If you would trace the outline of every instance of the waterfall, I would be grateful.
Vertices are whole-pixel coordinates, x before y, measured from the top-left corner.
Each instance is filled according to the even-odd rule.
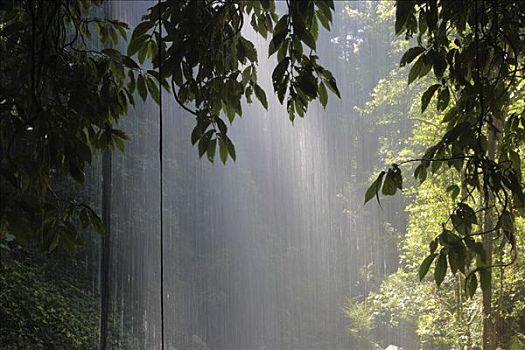
[[[359,61],[352,61],[355,42],[366,39],[367,31],[351,23],[344,12],[346,2],[337,1],[333,31],[321,33],[318,52],[321,60],[338,79],[342,100],[331,96],[327,110],[316,104],[312,105],[306,117],[291,124],[285,110],[271,92],[272,61],[267,59],[267,42],[253,36],[259,55],[259,81],[268,93],[269,111],[256,104],[243,106],[244,116],[234,121],[230,132],[237,149],[237,161],[226,165],[200,160],[188,137],[196,121],[176,105],[172,96],[164,91],[161,107],[150,101],[143,103],[137,99],[137,106],[120,125],[130,136],[125,152],[112,154],[110,215],[111,219],[108,348],[143,349],[161,349],[160,236],[162,216],[164,256],[164,321],[166,349],[353,349],[352,339],[347,333],[342,307],[347,298],[367,292],[367,287],[358,283],[363,266],[369,266],[379,279],[397,268],[397,251],[386,233],[385,222],[404,223],[400,204],[386,201],[382,210],[376,206],[363,207],[363,195],[374,168],[378,163],[379,134],[353,110],[368,100],[372,88],[396,58],[387,57],[386,50],[390,37],[368,44],[369,52]],[[110,3],[111,16],[135,25],[154,1],[115,1]],[[159,119],[162,115],[163,191],[160,186]],[[374,6],[367,2],[355,3],[366,12]]]

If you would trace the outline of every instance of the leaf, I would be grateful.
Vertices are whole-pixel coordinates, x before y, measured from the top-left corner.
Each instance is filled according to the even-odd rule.
[[[384,182],[382,188],[382,194],[385,195],[394,195],[396,192],[397,187],[396,186],[392,176],[393,173],[389,170],[384,180]]]
[[[226,164],[227,159],[228,155],[228,149],[226,144],[221,137],[219,140],[219,152],[220,158],[223,164]]]
[[[118,50],[110,48],[105,48],[107,49],[102,49],[101,52],[106,55],[115,60],[120,61],[122,57],[121,53]]]
[[[204,136],[200,138],[198,144],[198,151],[199,157],[201,157],[206,153],[208,148],[208,144],[210,140],[210,138]]]
[[[449,186],[448,186],[446,190],[448,192],[450,192],[450,195],[453,200],[458,196],[460,192],[460,187],[454,184]]]
[[[455,249],[456,247],[453,245],[449,247],[449,251],[448,258],[449,263],[452,274],[456,274],[456,273],[458,270],[460,264],[459,260],[458,255]]]
[[[414,4],[411,0],[398,0],[396,3],[396,10],[395,31],[396,35],[401,34],[405,28],[405,25],[412,12]]]
[[[147,92],[146,83],[144,78],[142,74],[139,74],[137,80],[137,89],[142,100],[145,101],[147,97]]]
[[[307,30],[305,30],[301,32],[300,36],[302,41],[313,50],[316,50],[316,41],[312,34]]]
[[[239,40],[240,44],[243,46],[246,57],[252,62],[257,62],[257,52],[255,47],[253,43],[250,41],[241,36]]]
[[[420,46],[416,47],[413,47],[406,51],[403,55],[400,62],[400,67],[404,67],[406,64],[410,63],[418,56],[422,53],[426,51],[426,49]]]
[[[419,180],[420,183],[422,183],[426,180],[427,176],[427,168],[423,163],[419,165],[418,165],[415,170],[414,173],[414,177]]]
[[[283,31],[281,32],[274,32],[273,38],[270,42],[269,46],[268,57],[272,56],[274,53],[278,51],[282,44],[286,36],[287,32],[288,31]]]
[[[208,143],[207,150],[207,157],[209,161],[213,163],[215,156],[217,141],[217,139],[213,139]]]
[[[423,56],[419,58],[411,68],[409,72],[408,79],[408,85],[410,85],[415,79],[419,77],[421,72],[424,67]]]
[[[446,109],[449,103],[450,99],[450,93],[448,87],[445,87],[439,92],[438,96],[437,107],[438,111],[442,111]]]
[[[310,98],[314,99],[317,95],[317,84],[316,80],[313,75],[309,74],[305,74],[297,78],[297,83],[296,87],[297,87],[306,95]]]
[[[226,139],[227,145],[227,149],[229,154],[233,161],[237,160],[236,159],[236,154],[235,147],[231,140],[228,138]]]
[[[266,95],[264,90],[256,83],[254,83],[254,91],[257,98],[261,103],[266,110],[268,110],[268,104]]]
[[[433,96],[437,90],[441,85],[439,84],[435,84],[431,86],[423,93],[421,100],[421,112],[423,113],[426,109]]]
[[[331,92],[332,92],[339,98],[341,98],[341,96],[335,80],[336,79],[327,79],[329,80],[325,80],[325,82]]]
[[[440,79],[442,78],[446,68],[447,64],[445,57],[445,55],[441,52],[434,54],[435,58],[433,64],[433,70],[436,77],[436,78]]]
[[[127,54],[128,56],[132,56],[144,47],[147,42],[147,39],[150,37],[147,35],[138,35],[140,36],[132,37],[127,50]]]
[[[318,90],[319,100],[324,109],[326,109],[328,98],[327,91],[325,86],[323,82],[320,82],[318,88]]]
[[[128,56],[122,55],[122,61],[126,66],[127,67],[133,69],[140,69],[140,66],[132,59]]]
[[[438,258],[436,262],[434,277],[437,285],[439,287],[443,281],[446,274],[447,268],[447,264],[446,255],[442,253],[440,253]]]
[[[148,76],[146,81],[147,83],[147,88],[151,96],[156,103],[160,105],[160,93],[159,88],[156,82],[153,78],[149,77]]]
[[[379,191],[381,187],[383,176],[384,178],[385,172],[381,171],[377,178],[370,186],[367,190],[365,194],[365,200],[364,204],[365,204],[371,199],[372,199],[375,195],[379,204]]]
[[[284,74],[288,68],[290,62],[290,58],[286,58],[279,62],[272,73],[272,80],[274,84],[274,87],[276,87],[276,84],[279,85],[278,83],[282,82],[284,75]]]
[[[146,21],[144,21],[138,24],[133,31],[132,38],[140,36],[144,34],[151,29],[154,24],[155,23],[148,20]]]
[[[438,254],[434,253],[432,253],[424,259],[420,266],[418,274],[419,275],[419,279],[421,282],[428,272],[430,266]]]

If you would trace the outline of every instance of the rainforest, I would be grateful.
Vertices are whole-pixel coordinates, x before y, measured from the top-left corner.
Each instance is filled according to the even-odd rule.
[[[525,203],[522,156],[525,151],[525,0],[399,0],[395,1],[267,0],[0,0],[0,349],[261,350],[520,350],[525,349]]]

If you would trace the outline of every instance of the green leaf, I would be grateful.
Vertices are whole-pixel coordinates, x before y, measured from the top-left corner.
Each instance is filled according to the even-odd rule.
[[[414,4],[411,0],[398,0],[396,3],[396,10],[395,31],[396,35],[401,34],[405,28],[406,23],[408,19],[412,13]]]
[[[314,99],[317,95],[317,84],[316,80],[313,75],[309,74],[304,74],[299,77],[298,76],[296,88],[297,87],[306,95],[310,98]]]
[[[454,184],[449,186],[448,186],[446,190],[448,192],[450,192],[450,195],[453,200],[458,196],[460,192],[460,187]]]
[[[410,85],[415,79],[419,77],[425,65],[423,60],[423,56],[422,55],[415,63],[411,68],[409,72],[408,79],[408,85]]]
[[[257,98],[261,103],[266,110],[268,110],[268,104],[265,92],[257,83],[254,83],[254,91]]]
[[[213,139],[208,143],[207,150],[207,157],[209,161],[213,163],[215,156],[217,141],[217,139]]]
[[[141,35],[133,37],[132,37],[127,50],[127,54],[128,56],[132,56],[140,50],[145,46],[147,46],[147,41],[149,37],[148,35]]]
[[[288,31],[283,31],[281,32],[274,32],[273,38],[270,42],[269,47],[268,57],[272,56],[274,53],[278,51],[282,44],[286,36],[287,32]]]
[[[448,87],[444,87],[443,89],[439,91],[438,97],[437,106],[438,111],[442,111],[446,109],[449,103],[450,99],[450,93]]]
[[[150,94],[154,101],[158,104],[160,104],[160,93],[159,88],[156,81],[152,78],[151,77],[147,77],[146,84],[147,82],[147,88]]]
[[[233,161],[237,160],[236,159],[236,154],[235,147],[231,140],[228,138],[226,139],[227,145],[227,149],[229,154]]]
[[[459,268],[460,263],[458,254],[456,251],[456,245],[450,245],[449,248],[448,259],[450,267],[452,274],[456,274]]]
[[[228,149],[226,144],[221,137],[219,140],[219,150],[220,158],[223,164],[226,164],[227,159],[228,155]]]
[[[338,98],[341,98],[341,96],[335,80],[336,79],[327,79],[326,81],[325,79],[325,84],[328,86],[329,90],[335,94]]]
[[[133,31],[132,38],[134,37],[138,37],[144,34],[152,28],[154,24],[154,22],[147,20],[148,21],[144,21],[138,24]]]
[[[397,187],[393,179],[392,171],[388,171],[384,180],[384,182],[382,188],[382,194],[385,195],[394,195],[396,192]]]
[[[210,142],[210,138],[204,136],[200,138],[198,144],[198,151],[199,157],[201,157],[207,152],[208,148],[208,143]]]
[[[250,41],[241,36],[239,39],[240,44],[243,46],[246,57],[252,62],[257,62],[257,52],[255,47],[253,43]]]
[[[422,53],[426,51],[426,49],[422,47],[418,46],[419,47],[413,47],[406,51],[402,57],[400,63],[400,67],[402,67],[409,63],[410,63],[418,56]]]
[[[447,64],[445,57],[445,55],[441,52],[434,54],[435,58],[433,64],[433,70],[436,77],[436,78],[440,79],[442,78],[446,68]]]
[[[433,96],[437,90],[441,85],[439,84],[435,84],[431,86],[423,93],[421,100],[421,112],[423,113],[426,109]]]
[[[383,176],[384,178],[385,172],[381,171],[377,178],[370,186],[367,190],[365,194],[365,200],[364,204],[365,204],[371,199],[372,199],[375,195],[379,204],[379,191],[381,187]]]
[[[446,255],[442,253],[440,253],[438,258],[436,262],[434,277],[437,285],[439,287],[443,281],[447,271],[447,264]]]
[[[107,49],[102,49],[101,52],[106,55],[115,60],[120,61],[122,57],[121,53],[118,50],[110,48],[105,48]]]
[[[419,273],[418,271],[419,279],[421,282],[428,272],[429,269],[432,263],[438,254],[434,253],[432,253],[424,259],[419,268]]]
[[[302,41],[313,50],[316,50],[316,41],[312,34],[307,30],[305,30],[301,32],[300,36]]]
[[[145,80],[142,74],[139,74],[137,80],[137,87],[139,94],[143,101],[145,101],[147,97],[147,89]]]
[[[323,82],[322,81],[319,83],[318,90],[319,100],[324,109],[326,109],[328,98],[327,91],[325,86]]]

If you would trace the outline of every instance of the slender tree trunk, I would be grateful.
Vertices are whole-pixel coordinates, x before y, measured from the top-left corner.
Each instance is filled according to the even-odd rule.
[[[465,350],[469,350],[472,349],[472,339],[470,327],[471,323],[466,320],[464,316],[462,293],[462,286],[465,282],[464,276],[457,272],[456,276],[457,290],[457,299],[458,325],[459,328],[464,327],[465,331],[465,335],[467,339],[465,347]],[[461,199],[466,200],[468,196],[468,192],[466,178],[465,169],[462,169],[461,174]]]
[[[483,350],[496,350],[496,341],[495,322],[492,307],[492,277],[488,285],[482,292],[482,307],[483,329],[482,340],[483,338]],[[492,265],[492,254],[493,250],[492,243],[492,234],[484,234],[482,241],[487,256],[487,260],[486,262],[488,266]],[[491,229],[495,224],[494,216],[492,210],[488,209],[485,215],[484,224],[484,230]],[[490,202],[486,204],[492,205]]]
[[[111,253],[110,249],[111,245],[110,236],[111,224],[111,170],[112,166],[111,151],[107,150],[103,153],[102,168],[103,187],[102,204],[102,217],[105,227],[105,235],[102,241],[101,274],[100,288],[101,292],[100,325],[100,339],[99,346],[100,350],[107,350],[108,325],[110,302],[110,287],[111,265],[110,261]]]
[[[482,292],[482,306],[483,332],[482,334],[483,350],[496,350],[497,345],[496,324],[496,319],[492,303],[493,290],[492,277],[492,270],[490,270],[490,280],[486,288]],[[487,147],[487,155],[489,159],[494,160],[496,155],[496,150],[498,142],[498,134],[501,129],[501,123],[500,118],[496,117],[492,119],[493,127],[489,126],[488,142]],[[484,205],[487,209],[484,216],[483,229],[485,231],[492,230],[495,226],[497,221],[495,217],[494,202],[494,198],[491,192],[487,191],[484,195]],[[494,232],[482,235],[482,241],[486,254],[486,265],[490,267],[493,263],[493,252],[494,254],[493,242]]]

